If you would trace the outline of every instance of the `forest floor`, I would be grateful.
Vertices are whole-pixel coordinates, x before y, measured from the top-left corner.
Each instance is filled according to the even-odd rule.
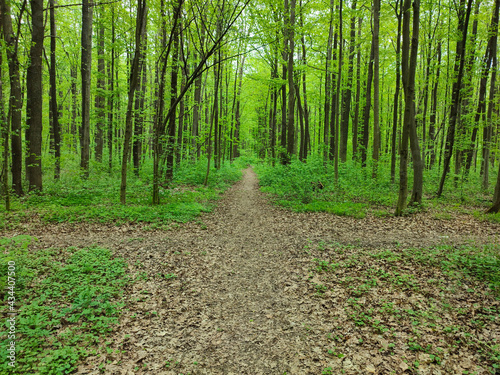
[[[135,281],[127,286],[124,295],[126,305],[118,326],[108,339],[108,351],[101,348],[99,356],[88,357],[77,369],[79,374],[98,374],[100,364],[106,374],[342,374],[489,374],[500,350],[500,302],[484,282],[445,269],[421,252],[407,249],[433,248],[430,258],[437,258],[462,246],[500,242],[500,224],[481,222],[468,215],[457,214],[449,220],[433,220],[426,212],[400,218],[393,217],[356,219],[321,213],[294,213],[273,205],[259,189],[257,176],[250,167],[244,171],[243,179],[227,191],[214,212],[201,215],[199,221],[180,225],[168,231],[143,231],[139,225],[107,226],[95,224],[38,225],[28,231],[39,239],[32,247],[39,248],[99,245],[126,259]]]

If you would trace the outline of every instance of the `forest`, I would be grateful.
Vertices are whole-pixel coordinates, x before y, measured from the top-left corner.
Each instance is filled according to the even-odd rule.
[[[500,372],[500,89],[497,65],[500,0],[109,0],[83,1],[0,0],[0,271],[0,312],[14,320],[2,322],[1,345],[13,347],[10,359],[0,364],[0,373],[53,373],[277,374],[399,373],[418,374],[492,374]]]

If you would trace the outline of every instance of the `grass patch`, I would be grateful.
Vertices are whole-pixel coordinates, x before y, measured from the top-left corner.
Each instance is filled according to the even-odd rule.
[[[300,202],[282,200],[277,203],[284,207],[290,208],[297,212],[326,212],[341,216],[349,216],[357,218],[364,218],[366,215],[367,204],[342,202],[343,203],[334,202],[316,201],[304,204]]]
[[[123,259],[114,258],[109,250],[97,247],[88,248],[46,249],[35,251],[28,251],[28,245],[36,239],[28,236],[19,236],[11,239],[0,238],[0,251],[1,267],[5,268],[9,261],[14,260],[16,269],[15,308],[18,313],[16,317],[16,365],[14,371],[5,360],[0,365],[0,373],[25,374],[29,373],[46,374],[66,374],[75,370],[77,361],[90,354],[89,348],[100,342],[104,336],[113,330],[123,305],[120,301],[124,286],[130,281],[126,274],[127,265]],[[1,289],[0,296],[3,302],[0,312],[8,312],[6,289]],[[9,340],[6,335],[7,325],[3,324],[1,334],[3,347],[7,347]]]
[[[198,163],[184,163],[176,169],[174,179],[170,185],[160,189],[160,205],[151,205],[152,189],[152,166],[148,164],[143,167],[139,176],[129,173],[126,205],[121,205],[119,201],[120,177],[118,171],[110,172],[95,169],[88,179],[84,179],[69,169],[62,176],[61,180],[57,181],[48,179],[44,180],[44,191],[40,193],[32,193],[20,198],[13,198],[12,211],[5,214],[4,207],[0,207],[0,227],[13,228],[19,223],[36,216],[45,222],[87,222],[120,224],[130,222],[147,223],[156,228],[165,226],[173,222],[183,222],[190,221],[201,213],[211,211],[215,202],[225,190],[241,177],[241,172],[244,162],[226,163],[218,170],[212,169],[207,187],[203,185],[206,172],[206,160]]]
[[[336,181],[333,165],[329,163],[325,165],[321,157],[311,155],[305,163],[294,159],[289,165],[284,166],[276,162],[274,166],[266,162],[257,164],[255,169],[259,177],[262,190],[271,194],[278,204],[300,211],[323,211],[341,215],[364,217],[370,208],[375,216],[392,216],[397,202],[399,185],[396,177],[395,183],[391,183],[390,172],[390,163],[381,162],[378,166],[378,178],[372,178],[372,167],[369,163],[364,169],[355,160],[339,164],[338,178]],[[491,205],[491,199],[493,195],[493,185],[486,191],[482,191],[479,173],[470,175],[468,179],[458,178],[458,187],[450,189],[455,176],[450,174],[443,196],[438,200],[435,196],[441,175],[439,168],[424,171],[424,198],[421,207],[408,207],[407,214],[419,212],[430,207],[442,212],[444,208],[471,214],[477,209],[484,210]],[[500,222],[500,215],[486,215],[485,220]],[[435,219],[449,220],[451,214],[438,215]],[[408,184],[411,188],[413,176],[409,172]],[[497,176],[492,172],[492,178]],[[322,188],[318,188],[320,182]]]

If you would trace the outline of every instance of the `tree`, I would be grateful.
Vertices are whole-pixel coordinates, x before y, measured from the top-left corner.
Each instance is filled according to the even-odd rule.
[[[43,0],[31,0],[32,36],[30,51],[30,63],[27,73],[27,84],[26,88],[27,100],[27,157],[26,159],[29,190],[42,190],[42,120],[43,116],[42,99],[42,58],[44,34],[43,11]]]
[[[446,138],[445,148],[444,165],[442,174],[437,193],[438,198],[442,195],[447,174],[449,171],[455,139],[455,131],[460,103],[460,90],[462,83],[464,73],[465,55],[465,50],[467,38],[468,25],[472,6],[472,0],[468,0],[466,9],[464,10],[465,0],[461,0],[459,10],[459,19],[458,30],[461,36],[456,45],[456,54],[454,70],[456,76],[456,80],[453,84],[452,97],[452,102],[450,110],[450,122]]]
[[[19,33],[14,34],[12,23],[10,3],[6,0],[0,0],[0,8],[3,30],[3,34],[6,45],[6,51],[9,69],[10,86],[9,113],[9,117],[7,121],[10,122],[11,146],[12,166],[11,170],[12,174],[12,187],[17,196],[23,195],[22,180],[22,140],[21,136],[22,106],[22,94],[20,80],[18,53],[18,47]],[[22,18],[26,2],[24,2],[22,6],[18,20],[20,25]]]
[[[81,43],[81,70],[82,92],[82,113],[81,136],[82,147],[81,148],[81,160],[80,165],[85,177],[89,176],[90,142],[90,98],[92,49],[92,24],[93,12],[88,0],[82,0],[82,20]]]
[[[403,7],[402,47],[402,77],[405,100],[405,106],[401,148],[400,149],[400,178],[399,195],[396,209],[395,216],[401,216],[407,204],[408,185],[407,174],[408,152],[408,139],[410,135],[412,124],[415,126],[415,75],[417,62],[419,19],[419,0],[413,1],[413,31],[410,46],[410,20],[411,14],[410,12],[411,0],[404,0]]]
[[[126,204],[127,172],[127,165],[129,157],[131,139],[132,137],[132,123],[134,96],[142,69],[141,53],[142,47],[142,43],[145,37],[145,31],[148,9],[146,5],[146,0],[138,0],[136,23],[135,42],[135,50],[130,73],[127,108],[125,127],[125,135],[123,151],[121,174],[120,201],[122,204]]]
[[[55,4],[54,0],[49,0],[50,12],[50,96],[52,125],[53,129],[55,165],[54,176],[55,180],[60,178],[61,144],[61,131],[59,121],[59,109],[57,100],[56,67],[56,38],[55,9]]]

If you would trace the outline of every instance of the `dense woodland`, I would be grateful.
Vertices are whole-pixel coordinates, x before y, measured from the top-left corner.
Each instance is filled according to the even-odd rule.
[[[490,195],[497,183],[490,212],[499,212],[500,106],[497,75],[497,41],[500,0],[425,1],[396,0],[387,2],[295,0],[271,1],[195,0],[119,2],[111,1],[74,3],[36,0],[1,0],[0,115],[2,134],[2,190],[8,208],[10,192],[20,197],[28,191],[43,190],[45,180],[58,180],[70,166],[79,166],[83,178],[89,178],[95,169],[121,172],[120,201],[126,203],[127,177],[146,168],[151,176],[152,204],[160,203],[160,190],[168,187],[180,165],[204,160],[207,176],[248,149],[275,166],[318,160],[333,170],[333,184],[346,164],[353,165],[367,178],[399,184],[399,196],[395,214],[400,216],[408,205],[420,205],[423,198],[424,174],[431,170],[440,180],[429,188],[437,198],[465,182],[479,186]]]

